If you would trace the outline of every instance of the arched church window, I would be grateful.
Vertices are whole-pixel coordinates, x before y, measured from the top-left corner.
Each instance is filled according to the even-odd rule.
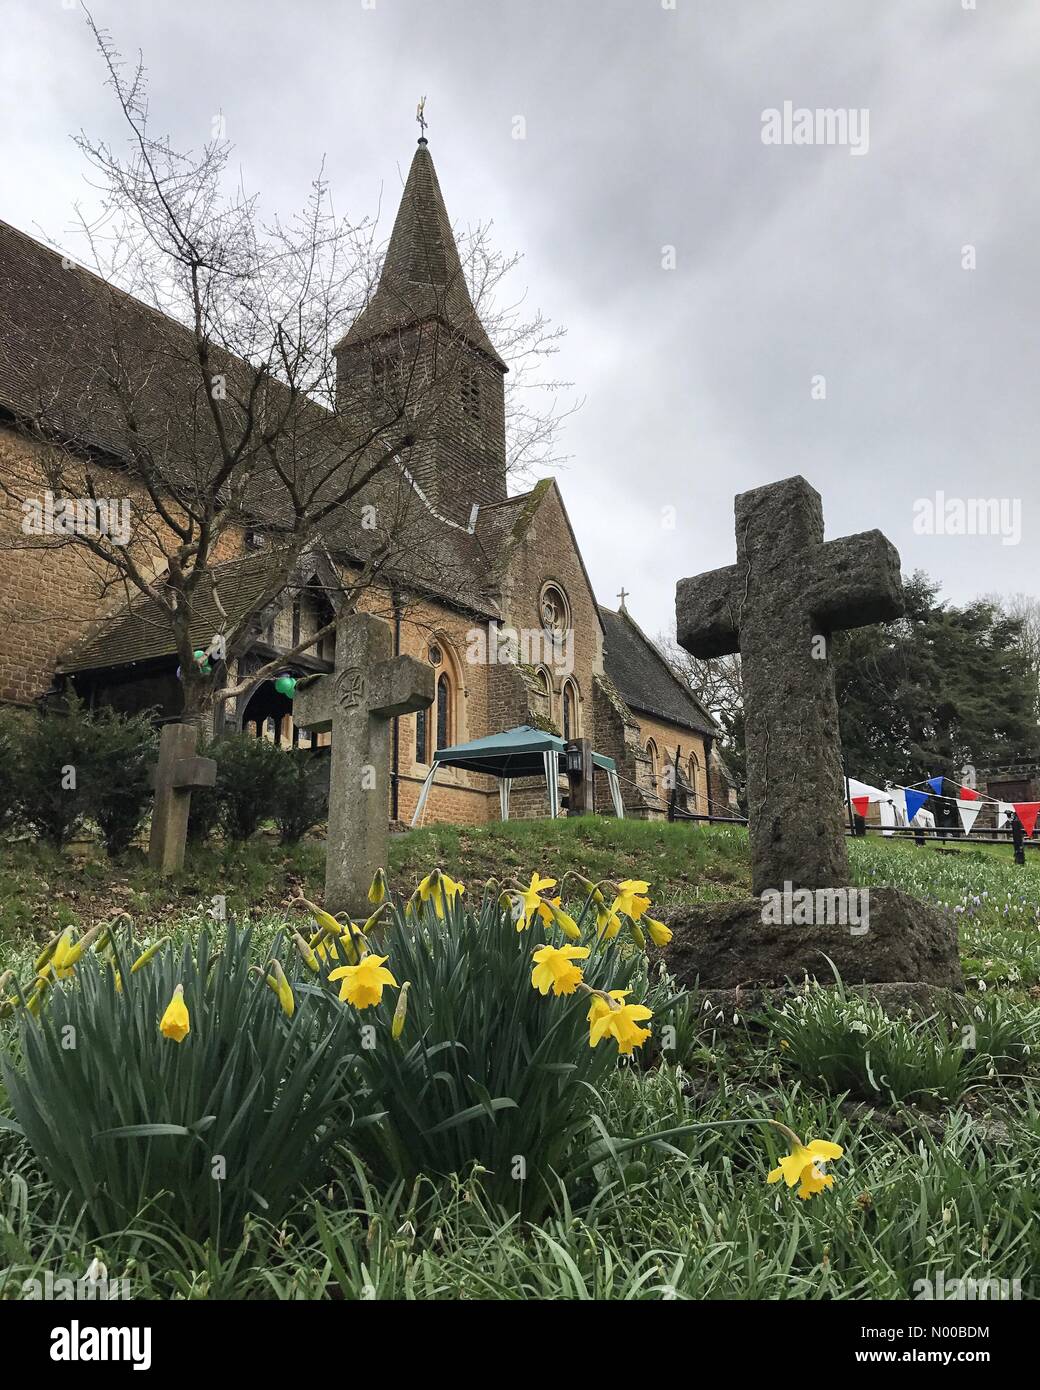
[[[428,709],[420,709],[416,714],[416,739],[415,756],[416,762],[424,764],[429,762],[428,733],[429,728]]]
[[[580,735],[577,690],[573,681],[567,680],[564,684],[562,694],[562,732],[565,740],[577,739]]]
[[[563,590],[554,583],[547,583],[542,588],[539,606],[540,617],[543,627],[548,634],[562,637],[570,625],[569,605]]]
[[[436,711],[437,749],[449,747],[453,744],[453,694],[451,682],[446,672],[442,672],[437,681],[436,690]]]
[[[542,702],[542,712],[547,719],[552,720],[552,687],[550,675],[544,668],[539,668],[536,673],[537,688]]]
[[[695,810],[698,808],[699,793],[698,789],[699,785],[700,765],[697,757],[694,753],[688,760],[688,778],[690,786],[690,796],[691,808]]]
[[[649,739],[646,745],[646,752],[650,761],[650,768],[652,783],[656,786],[658,774],[658,762],[659,758],[657,746],[653,739]]]

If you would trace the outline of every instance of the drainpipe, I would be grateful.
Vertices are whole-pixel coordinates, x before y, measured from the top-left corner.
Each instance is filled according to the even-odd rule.
[[[392,821],[396,822],[399,817],[399,788],[400,740],[399,717],[393,719],[392,736],[391,801],[390,812]],[[402,613],[400,595],[393,591],[392,596],[394,657],[400,656],[400,646]]]

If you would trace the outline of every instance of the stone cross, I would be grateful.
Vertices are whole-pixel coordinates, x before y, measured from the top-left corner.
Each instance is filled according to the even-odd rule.
[[[195,755],[198,731],[194,724],[172,723],[163,726],[160,735],[159,752],[154,781],[155,792],[149,843],[149,864],[165,876],[177,871],[183,866],[192,788],[215,785],[216,760]]]
[[[741,652],[753,893],[785,886],[824,888],[848,884],[848,860],[842,820],[844,796],[838,717],[829,639],[832,632],[896,618],[903,610],[899,555],[889,541],[876,529],[825,543],[821,497],[802,477],[797,476],[737,495],[735,503],[737,564],[680,581],[676,591],[677,641],[696,657],[707,658]]]
[[[391,627],[371,614],[346,615],[337,625],[335,672],[298,682],[294,698],[293,719],[298,728],[332,732],[325,898],[325,908],[332,913],[346,911],[353,917],[366,917],[366,898],[375,870],[386,866],[389,837],[389,719],[431,706],[434,696],[434,669],[408,656],[392,657]]]

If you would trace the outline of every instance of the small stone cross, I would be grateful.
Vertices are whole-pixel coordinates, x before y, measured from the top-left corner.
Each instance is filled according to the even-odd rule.
[[[346,911],[353,917],[366,915],[366,896],[375,870],[386,866],[389,834],[390,719],[431,706],[434,696],[433,668],[408,656],[392,657],[392,633],[387,624],[371,614],[350,614],[337,624],[335,672],[299,682],[294,696],[293,720],[299,728],[332,732],[326,872],[325,907],[330,912]]]
[[[198,731],[196,725],[171,723],[163,726],[160,736],[159,753],[154,782],[155,790],[149,845],[149,864],[165,876],[177,871],[183,866],[192,788],[214,786],[217,766],[215,760],[195,755]]]
[[[903,610],[899,555],[889,541],[876,529],[825,543],[821,497],[803,477],[797,476],[737,495],[735,503],[737,564],[679,581],[676,593],[677,641],[696,657],[707,658],[741,652],[746,739],[753,892],[793,887],[826,888],[848,884],[848,860],[842,820],[843,779],[837,705],[829,639],[832,632],[896,618]]]

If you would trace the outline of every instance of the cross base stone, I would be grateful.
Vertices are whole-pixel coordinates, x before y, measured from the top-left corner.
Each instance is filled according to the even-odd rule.
[[[959,959],[957,925],[952,915],[895,888],[869,888],[867,931],[855,936],[850,925],[789,925],[764,923],[762,901],[758,898],[708,904],[681,910],[670,921],[673,939],[662,953],[666,966],[681,987],[723,990],[746,986],[779,986],[811,976],[823,984],[834,983],[834,974],[825,956],[829,957],[845,985],[913,982],[962,992],[964,983]]]

